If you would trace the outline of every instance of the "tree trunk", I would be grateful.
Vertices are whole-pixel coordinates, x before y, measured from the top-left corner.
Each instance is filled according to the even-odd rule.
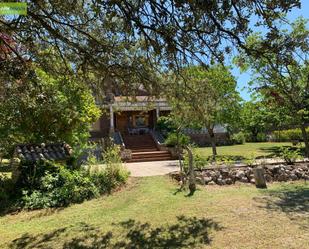
[[[179,162],[180,170],[180,177],[181,185],[181,189],[185,186],[185,182],[184,173],[181,154],[181,149],[178,145],[177,147],[177,153]]]
[[[195,175],[194,170],[193,159],[193,155],[192,151],[189,146],[186,146],[186,150],[188,151],[189,163],[189,188],[190,192],[189,195],[193,195],[196,190]]]
[[[217,155],[216,142],[216,140],[213,128],[207,128],[210,136],[210,140],[212,148],[213,157],[214,161]]]
[[[300,128],[301,128],[303,138],[305,145],[305,156],[308,157],[309,157],[309,145],[308,136],[306,131],[306,127],[304,123],[303,123]]]

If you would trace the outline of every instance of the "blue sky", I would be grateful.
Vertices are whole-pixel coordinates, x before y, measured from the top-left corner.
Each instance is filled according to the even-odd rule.
[[[244,100],[249,100],[250,98],[250,94],[248,90],[248,81],[249,83],[251,77],[249,73],[243,73],[241,74],[238,69],[239,68],[234,68],[232,71],[233,75],[236,76],[237,80],[238,90],[239,90],[241,95]],[[309,19],[309,1],[307,0],[301,0],[301,9],[296,8],[289,12],[287,16],[288,20],[293,21],[300,16],[302,16],[307,19]]]

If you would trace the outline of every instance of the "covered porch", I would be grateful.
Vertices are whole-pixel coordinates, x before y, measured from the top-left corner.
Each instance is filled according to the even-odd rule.
[[[103,110],[103,114],[97,122],[92,126],[91,133],[92,139],[95,139],[108,136],[116,132],[120,132],[123,135],[142,135],[148,133],[155,128],[155,126],[159,117],[168,115],[171,109],[166,100],[153,98],[148,96],[138,96],[133,99],[128,97],[117,96],[119,97],[114,97],[114,99],[111,103],[102,105],[101,106]]]

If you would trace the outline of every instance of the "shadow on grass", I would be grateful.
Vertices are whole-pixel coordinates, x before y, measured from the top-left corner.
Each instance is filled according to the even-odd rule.
[[[42,234],[35,236],[26,234],[12,242],[10,248],[14,249],[29,248],[43,248],[45,249],[58,247],[66,249],[115,248],[113,249],[128,248],[170,248],[195,247],[202,244],[210,244],[211,242],[209,235],[209,230],[217,231],[222,229],[217,223],[209,219],[180,216],[175,224],[156,227],[151,226],[149,223],[141,223],[132,219],[114,224],[117,235],[111,231],[104,233],[97,227],[91,226],[84,223],[79,224],[78,230],[65,228],[59,229],[47,234]],[[68,240],[69,229],[72,234],[72,230],[78,235]]]
[[[273,146],[269,147],[261,147],[258,149],[268,154],[261,156],[257,157],[258,159],[261,158],[267,158],[280,157],[280,152],[282,147],[289,148],[290,150],[294,150],[299,149],[301,155],[304,156],[305,154],[305,149],[304,147],[290,146]]]
[[[223,163],[227,161],[233,161],[233,162],[245,160],[246,158],[244,156],[238,155],[217,155],[216,158],[216,162],[218,163],[222,162]],[[207,156],[206,159],[207,161],[211,162],[213,159],[213,157],[211,156]]]
[[[289,218],[293,220],[297,220],[307,223],[303,225],[307,228],[309,228],[309,185],[307,184],[301,186],[294,186],[288,185],[278,189],[274,190],[266,190],[262,192],[267,195],[260,198],[254,198],[258,203],[263,204],[259,207],[265,208],[271,211],[282,212],[286,213]]]

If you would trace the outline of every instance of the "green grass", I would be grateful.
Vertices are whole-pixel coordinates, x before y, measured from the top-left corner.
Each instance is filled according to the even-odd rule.
[[[251,185],[240,185],[221,187],[214,186],[200,187],[194,196],[188,198],[184,192],[176,193],[178,186],[166,176],[131,179],[127,187],[112,195],[62,209],[53,209],[28,212],[24,211],[17,214],[8,214],[0,216],[0,248],[126,248],[247,248],[309,248],[309,185],[303,182],[283,183],[270,185],[268,190],[259,190]]]
[[[234,159],[237,160],[247,159],[253,157],[260,158],[264,157],[268,158],[273,157],[277,157],[279,153],[280,146],[290,146],[293,144],[286,142],[262,142],[258,143],[246,143],[241,145],[223,146],[217,146],[217,152],[219,156],[229,156]],[[212,155],[212,151],[211,147],[205,147],[203,148],[196,148],[195,151],[198,154],[203,157],[207,157]]]

